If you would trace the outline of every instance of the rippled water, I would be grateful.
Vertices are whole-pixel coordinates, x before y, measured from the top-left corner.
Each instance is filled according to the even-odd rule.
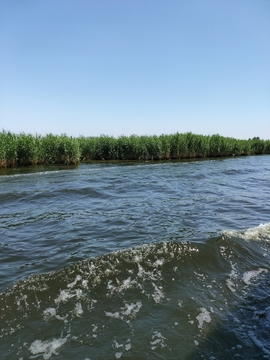
[[[0,359],[7,359],[189,359],[270,359],[270,156],[258,156],[194,161],[130,163],[84,163],[77,167],[40,167],[0,170],[0,292]]]

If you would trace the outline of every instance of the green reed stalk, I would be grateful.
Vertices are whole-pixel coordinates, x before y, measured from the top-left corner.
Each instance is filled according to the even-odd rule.
[[[264,154],[270,154],[270,140],[264,141],[257,137],[247,140],[239,140],[232,138],[224,137],[217,134],[210,136],[197,135],[190,132],[182,134],[178,133],[167,135],[163,134],[159,136],[122,136],[115,138],[110,136],[102,135],[99,137],[87,137],[81,136],[77,138],[69,137],[65,134],[59,135],[48,134],[44,136],[36,135],[26,135],[25,133],[15,134],[3,130],[0,133],[0,168],[6,167],[42,164],[77,164],[82,160],[162,160],[188,158],[200,158],[227,156],[234,156]]]

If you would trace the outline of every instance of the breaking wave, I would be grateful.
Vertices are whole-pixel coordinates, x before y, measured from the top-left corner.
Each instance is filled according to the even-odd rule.
[[[8,288],[0,297],[0,319],[2,359],[18,358],[49,359],[71,359],[78,358],[78,348],[80,359],[144,358],[159,359],[197,359],[213,357],[220,359],[270,357],[269,333],[270,329],[270,284],[269,279],[270,261],[270,223],[242,231],[226,230],[218,237],[208,239],[204,243],[180,242],[153,243],[110,253],[73,264],[58,271],[30,276]]]

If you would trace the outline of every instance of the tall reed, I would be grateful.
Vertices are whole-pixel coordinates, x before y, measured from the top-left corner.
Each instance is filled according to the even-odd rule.
[[[233,138],[223,137],[218,134],[210,136],[197,135],[190,132],[182,134],[178,133],[170,135],[165,134],[158,136],[122,136],[115,138],[110,136],[102,135],[99,137],[87,137],[81,136],[77,138],[69,137],[63,133],[61,136],[50,134],[45,136],[35,135],[26,135],[25,133],[15,134],[3,130],[0,133],[0,167],[22,166],[26,165],[45,164],[77,164],[82,160],[162,160],[188,158],[249,155],[258,154],[270,154],[270,140],[264,141],[257,137],[246,140],[238,140]]]

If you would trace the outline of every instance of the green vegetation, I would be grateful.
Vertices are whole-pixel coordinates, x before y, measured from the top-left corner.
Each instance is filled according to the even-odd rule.
[[[65,135],[57,136],[50,134],[43,136],[37,135],[35,136],[22,133],[18,135],[13,134],[9,132],[2,131],[0,134],[0,167],[20,166],[40,164],[78,164],[81,159],[81,154],[78,139],[73,138]]]
[[[23,133],[17,135],[3,130],[0,134],[0,167],[21,166],[39,164],[77,164],[82,160],[165,160],[170,159],[193,158],[248,155],[259,154],[270,154],[270,140],[264,141],[257,137],[247,140],[239,140],[232,138],[228,138],[218,135],[206,136],[189,133],[157,136],[121,136],[117,138],[103,135],[99,137],[80,137],[76,138],[70,137],[64,134],[60,136],[49,134],[45,136],[35,135],[27,135]]]

